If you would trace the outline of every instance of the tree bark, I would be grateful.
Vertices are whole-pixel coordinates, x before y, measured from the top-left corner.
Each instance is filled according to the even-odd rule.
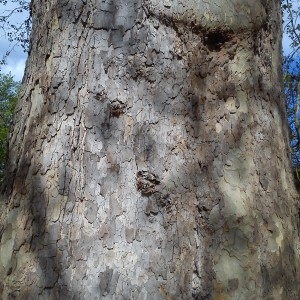
[[[281,26],[280,1],[255,0],[209,1],[108,0],[104,1],[57,0],[40,1],[34,0],[32,4],[33,27],[30,53],[10,141],[10,154],[6,188],[7,199],[2,201],[0,267],[0,293],[3,299],[283,299],[299,299],[299,204],[288,157],[288,131],[281,91]]]

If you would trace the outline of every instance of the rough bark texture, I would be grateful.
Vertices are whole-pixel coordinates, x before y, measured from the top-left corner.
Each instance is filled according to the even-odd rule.
[[[286,121],[281,93],[281,32],[280,1],[256,0],[207,1],[113,0],[54,0],[36,1],[32,3],[33,24],[32,45],[24,79],[23,91],[16,114],[10,145],[10,163],[7,180],[7,200],[1,202],[0,296],[4,299],[250,299],[299,299],[299,206],[289,165]]]

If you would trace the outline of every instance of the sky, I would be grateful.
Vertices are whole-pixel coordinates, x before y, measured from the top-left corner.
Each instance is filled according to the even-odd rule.
[[[1,73],[7,74],[10,73],[14,76],[14,80],[19,81],[21,81],[23,77],[25,65],[27,57],[27,53],[24,53],[23,49],[20,47],[15,47],[15,48],[11,53],[7,59],[7,64],[1,67]],[[10,47],[9,42],[1,37],[0,38],[0,58],[2,58],[5,53]]]
[[[11,53],[7,59],[7,64],[1,67],[1,73],[7,74],[11,73],[16,81],[21,81],[23,77],[25,65],[27,57],[27,53],[24,53],[23,49],[19,46],[14,48]],[[0,27],[0,60],[3,58],[6,52],[12,49],[13,45],[8,41],[7,37],[7,33]],[[12,1],[8,1],[7,5],[0,4],[0,16],[6,15],[8,11],[10,11],[18,6]],[[13,20],[14,24],[18,25],[22,23],[27,17],[29,13],[18,13],[13,16]]]
[[[12,51],[10,55],[7,59],[7,65],[3,66],[1,72],[6,74],[11,73],[16,81],[21,81],[23,77],[24,71],[27,55],[21,47],[15,47]],[[6,52],[12,48],[12,46],[9,42],[6,37],[6,33],[0,28],[0,60]],[[3,4],[0,4],[0,16],[17,6],[10,1],[5,7]],[[283,37],[283,48],[284,54],[288,54],[291,51],[289,46],[291,42],[285,34]],[[27,18],[27,13],[21,13],[23,14],[18,14],[14,16],[14,21],[17,25],[21,23]],[[299,0],[294,1],[299,3]]]

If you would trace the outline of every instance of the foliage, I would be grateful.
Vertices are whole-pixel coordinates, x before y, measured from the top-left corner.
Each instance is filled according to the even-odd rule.
[[[0,0],[0,5],[5,6],[10,5],[11,9],[7,8],[0,16],[0,28],[8,40],[11,44],[10,48],[5,53],[4,57],[0,58],[0,66],[6,63],[7,58],[16,46],[21,46],[26,53],[29,49],[29,40],[31,29],[31,17],[28,13],[30,10],[30,0]],[[19,19],[21,15],[25,17],[23,21],[19,24],[16,23],[16,19]]]
[[[11,123],[12,123],[12,119],[16,103],[18,96],[20,85],[20,83],[14,81],[12,76],[9,73],[8,75],[0,74],[0,181],[4,174],[6,159],[7,159],[8,145],[8,136]]]

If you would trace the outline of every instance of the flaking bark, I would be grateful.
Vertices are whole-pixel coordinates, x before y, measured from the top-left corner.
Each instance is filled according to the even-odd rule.
[[[299,206],[289,164],[284,103],[281,97],[281,32],[280,1],[144,1],[136,0],[78,1],[36,1],[32,3],[33,25],[31,49],[10,141],[10,162],[6,186],[7,201],[2,200],[0,270],[0,293],[3,299],[249,299],[299,299]]]

